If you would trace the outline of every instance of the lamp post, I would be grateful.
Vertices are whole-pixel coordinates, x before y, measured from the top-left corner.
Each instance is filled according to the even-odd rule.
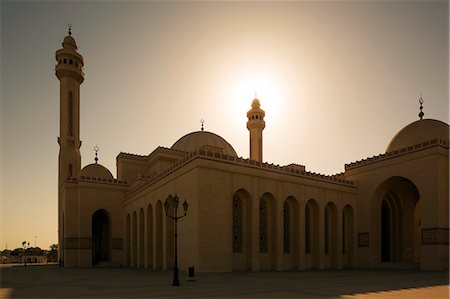
[[[26,257],[26,249],[29,248],[30,244],[29,242],[24,241],[23,240],[22,245],[24,249],[24,266],[27,266]]]
[[[180,285],[179,280],[177,260],[177,223],[179,219],[185,217],[187,214],[188,205],[186,201],[186,199],[183,204],[184,215],[178,216],[177,215],[177,210],[179,202],[179,198],[175,193],[175,196],[169,195],[164,203],[165,215],[170,218],[174,220],[175,225],[174,234],[174,243],[175,241],[174,248],[174,268],[173,281],[172,286],[178,286]],[[172,206],[173,208],[173,215],[169,215],[169,210]]]

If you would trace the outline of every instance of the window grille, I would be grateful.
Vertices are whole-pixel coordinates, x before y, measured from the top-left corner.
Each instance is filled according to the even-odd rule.
[[[240,198],[236,196],[233,199],[233,208],[232,212],[233,222],[233,227],[232,231],[233,235],[233,252],[237,253],[242,252],[242,202]]]
[[[283,226],[284,232],[283,230],[284,236],[284,253],[290,253],[291,242],[290,237],[290,229],[291,231],[290,224],[290,209],[289,205],[285,202],[284,205],[283,210],[283,214],[284,228]]]
[[[264,200],[260,200],[259,227],[260,236],[259,249],[260,253],[267,253],[268,249],[267,230],[267,205],[265,201]]]

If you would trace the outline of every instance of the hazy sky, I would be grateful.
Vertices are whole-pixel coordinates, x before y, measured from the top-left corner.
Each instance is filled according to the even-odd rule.
[[[200,129],[200,119],[205,119],[205,129],[220,135],[233,145],[239,156],[249,157],[249,149],[246,113],[256,92],[266,113],[263,157],[265,161],[281,165],[296,163],[305,165],[307,170],[329,174],[342,172],[346,163],[383,153],[390,140],[401,128],[418,119],[418,97],[423,93],[425,118],[433,118],[448,122],[448,65],[448,1],[432,2],[248,2],[115,2],[103,1],[37,2],[1,1],[1,225],[0,248],[16,248],[25,240],[44,248],[57,241],[57,181],[59,118],[59,82],[54,74],[55,54],[67,32],[67,24],[71,22],[73,35],[85,60],[85,81],[81,87],[81,114],[82,166],[94,162],[94,145],[100,146],[99,162],[116,174],[115,158],[121,151],[146,155],[159,146],[169,147],[183,135]]]

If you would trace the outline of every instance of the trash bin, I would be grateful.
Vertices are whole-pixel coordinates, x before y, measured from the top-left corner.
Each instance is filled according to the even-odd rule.
[[[189,266],[188,269],[188,276],[187,281],[195,281],[195,270],[194,266]]]

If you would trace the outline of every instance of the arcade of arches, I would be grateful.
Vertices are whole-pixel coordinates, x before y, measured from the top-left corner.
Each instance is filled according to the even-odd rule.
[[[322,208],[315,199],[309,199],[306,204],[291,196],[280,202],[270,193],[264,193],[257,201],[253,199],[248,191],[243,188],[235,192],[229,203],[228,211],[231,217],[230,227],[231,237],[228,246],[232,253],[232,271],[259,270],[279,270],[341,268],[354,266],[354,212],[351,204],[339,205],[339,210],[335,203],[329,202]],[[127,265],[132,267],[158,269],[169,268],[173,266],[173,222],[168,219],[163,223],[164,216],[159,199],[155,205],[159,208],[154,209],[151,203],[144,207],[127,214],[126,234],[127,244]],[[323,238],[320,238],[319,231],[323,231]],[[323,209],[323,213],[319,213],[319,209]],[[255,224],[256,230],[251,227]]]

